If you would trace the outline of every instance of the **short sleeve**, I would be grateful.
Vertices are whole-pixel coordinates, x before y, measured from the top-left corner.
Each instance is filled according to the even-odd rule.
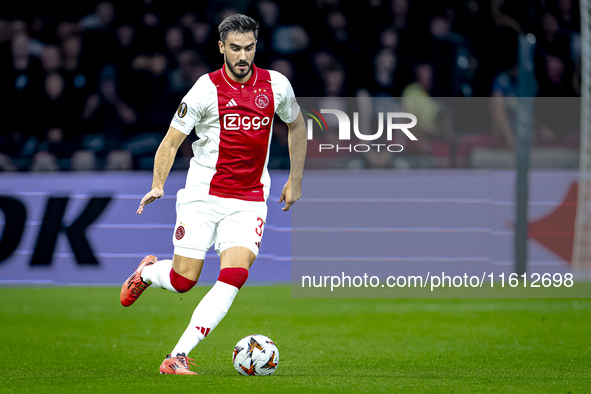
[[[170,126],[188,135],[192,131],[195,126],[201,119],[203,115],[203,110],[204,106],[203,99],[206,95],[202,91],[204,87],[203,78],[202,76],[194,85],[184,97],[176,111],[170,124]]]
[[[273,76],[278,78],[278,85],[277,87],[280,91],[280,100],[276,112],[282,121],[286,123],[292,123],[297,117],[300,112],[300,108],[298,104],[292,87],[288,79],[284,76],[276,72],[275,72]]]

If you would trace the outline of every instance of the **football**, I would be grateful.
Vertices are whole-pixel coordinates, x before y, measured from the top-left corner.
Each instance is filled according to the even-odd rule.
[[[243,338],[236,344],[232,356],[232,361],[235,368],[240,374],[248,376],[269,375],[273,374],[276,370],[279,360],[279,354],[278,349],[274,342],[269,338],[263,335],[258,334],[256,335],[250,335]]]

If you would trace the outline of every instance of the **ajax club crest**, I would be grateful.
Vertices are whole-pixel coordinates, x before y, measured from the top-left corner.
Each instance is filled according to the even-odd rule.
[[[266,108],[267,107],[269,103],[269,99],[265,94],[261,93],[256,96],[254,100],[256,106],[262,109]]]

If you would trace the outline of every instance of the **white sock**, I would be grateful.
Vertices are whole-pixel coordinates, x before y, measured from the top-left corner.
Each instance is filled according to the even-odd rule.
[[[238,288],[223,282],[217,281],[208,293],[203,298],[196,308],[193,314],[189,325],[170,355],[174,356],[179,353],[185,353],[187,356],[197,345],[203,339],[217,326],[227,313],[235,297],[239,290]]]
[[[160,288],[168,290],[172,292],[179,293],[172,285],[170,279],[170,273],[172,269],[172,260],[158,260],[155,264],[148,266],[144,267],[142,271],[141,277],[144,282],[149,283],[154,286]]]

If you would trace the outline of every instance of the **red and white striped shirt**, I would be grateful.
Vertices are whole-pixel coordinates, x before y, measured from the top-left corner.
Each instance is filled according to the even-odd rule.
[[[199,140],[192,144],[194,155],[191,161],[185,188],[196,198],[203,194],[252,201],[266,201],[270,187],[270,179],[267,168],[272,131],[273,117],[275,112],[283,122],[292,123],[300,112],[291,84],[283,75],[275,71],[260,69],[253,64],[251,78],[246,82],[240,83],[233,80],[228,76],[224,65],[223,69],[201,76],[184,98],[171,122],[171,126],[188,135],[194,128]]]

